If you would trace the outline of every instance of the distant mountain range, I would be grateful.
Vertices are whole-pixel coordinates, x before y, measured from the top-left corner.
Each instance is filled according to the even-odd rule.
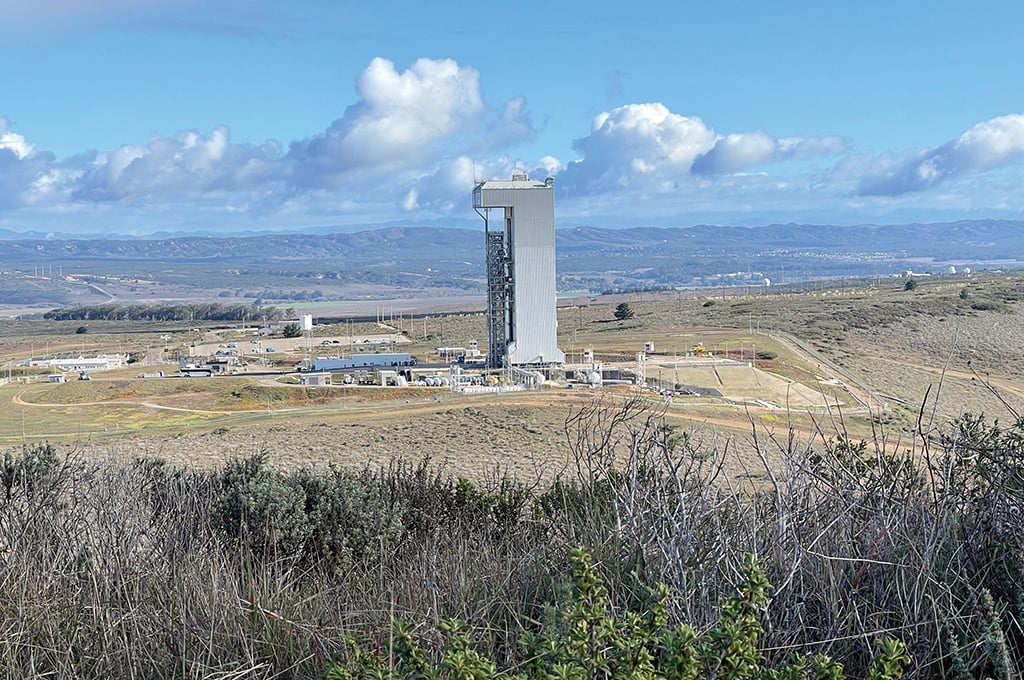
[[[1024,256],[1024,221],[980,220],[949,223],[847,226],[779,224],[762,227],[731,227],[702,225],[686,228],[634,228],[618,230],[581,227],[557,231],[557,243],[560,248],[586,250],[600,244],[612,248],[655,247],[663,251],[676,252],[701,250],[740,252],[811,249],[835,252],[884,252],[905,257],[996,259]]]
[[[324,234],[304,233],[239,236],[178,236],[157,239],[91,238],[18,238],[0,242],[0,304],[74,305],[108,301],[215,299],[220,302],[263,300],[306,301],[483,295],[486,290],[484,230],[422,226],[394,226],[352,233]],[[686,228],[600,228],[584,226],[556,230],[557,288],[564,295],[661,289],[794,284],[823,279],[895,276],[907,272],[946,274],[968,268],[1024,267],[1024,221],[982,220],[930,224],[841,226],[788,224],[749,228],[702,225]]]
[[[410,249],[422,249],[439,254],[483,252],[483,237],[480,233],[457,229],[392,227],[349,234],[318,235],[314,234],[278,234],[251,236],[217,237],[188,236],[157,239],[35,239],[5,241],[0,261],[91,259],[138,260],[224,260],[254,262],[266,262],[313,259],[317,258],[378,260],[410,255]]]
[[[1024,221],[978,220],[947,223],[845,226],[782,224],[759,227],[732,227],[705,225],[682,228],[635,228],[613,229],[582,226],[556,230],[556,247],[560,256],[650,252],[658,255],[743,254],[810,251],[858,254],[877,253],[900,259],[969,260],[1021,259],[1024,254]],[[350,233],[320,234],[306,232],[289,234],[279,233],[243,236],[175,236],[163,238],[31,238],[0,229],[0,239],[5,240],[0,261],[89,259],[236,260],[271,262],[315,258],[360,258],[374,261],[434,257],[481,258],[483,251],[482,229],[397,226]]]

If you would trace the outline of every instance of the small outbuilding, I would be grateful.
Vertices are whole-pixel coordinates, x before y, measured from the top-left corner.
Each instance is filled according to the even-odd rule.
[[[214,359],[206,362],[205,366],[209,368],[212,375],[225,375],[231,373],[231,361],[227,359]]]
[[[332,384],[332,374],[329,372],[317,372],[315,373],[304,373],[299,376],[301,385],[306,386],[328,386]]]

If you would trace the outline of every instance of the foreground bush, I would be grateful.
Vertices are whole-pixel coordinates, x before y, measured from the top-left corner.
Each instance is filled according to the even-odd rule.
[[[856,443],[839,432],[811,443],[755,432],[764,481],[740,490],[724,473],[725,443],[712,435],[673,429],[638,401],[598,403],[571,414],[566,423],[569,468],[543,487],[500,478],[474,485],[429,465],[276,472],[258,455],[207,473],[142,459],[122,466],[61,457],[48,444],[7,452],[0,466],[0,677],[101,678],[321,678],[344,649],[353,633],[388,649],[395,619],[405,621],[432,664],[464,634],[474,643],[465,650],[509,672],[530,672],[530,659],[552,666],[569,662],[555,649],[546,657],[522,644],[525,630],[549,642],[570,639],[565,616],[580,602],[568,556],[576,545],[585,548],[603,590],[601,608],[616,630],[663,616],[665,632],[688,625],[699,640],[716,630],[744,572],[746,554],[757,554],[774,589],[751,647],[762,669],[786,670],[798,658],[822,655],[842,664],[848,677],[868,677],[879,651],[872,641],[889,637],[905,642],[911,677],[1015,678],[1024,666],[1024,522],[1024,429],[969,416],[896,447],[884,439]],[[669,597],[651,598],[659,583],[667,584]],[[464,622],[457,631],[444,621]]]
[[[523,632],[519,640],[525,658],[516,667],[499,670],[499,664],[474,650],[468,632],[455,620],[445,621],[440,628],[448,637],[433,661],[411,634],[409,625],[396,620],[387,655],[365,651],[357,644],[352,644],[352,661],[329,663],[325,673],[326,680],[421,679],[470,678],[476,680],[520,679],[627,680],[686,680],[726,678],[806,679],[813,678],[844,680],[843,666],[824,655],[796,655],[777,669],[764,667],[758,643],[763,631],[759,618],[768,608],[770,585],[752,555],[747,557],[738,594],[724,602],[717,625],[702,635],[686,624],[669,628],[665,608],[669,595],[667,587],[659,585],[644,610],[616,617],[609,606],[607,590],[587,551],[578,549],[573,556],[574,596],[539,633]],[[908,661],[902,643],[891,638],[877,639],[879,653],[871,662],[868,677],[874,680],[889,680],[901,677]]]

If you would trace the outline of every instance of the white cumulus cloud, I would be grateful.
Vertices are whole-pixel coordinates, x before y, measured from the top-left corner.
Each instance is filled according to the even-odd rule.
[[[524,98],[518,96],[494,108],[485,104],[478,71],[449,59],[419,59],[402,72],[386,59],[376,58],[356,77],[357,100],[323,132],[291,143],[287,149],[272,139],[261,145],[232,142],[229,127],[220,125],[208,133],[194,130],[124,144],[109,150],[84,152],[57,162],[52,154],[37,151],[23,136],[13,131],[9,120],[0,116],[0,210],[31,206],[46,208],[122,205],[164,211],[186,206],[242,213],[284,214],[295,209],[328,214],[390,205],[406,212],[450,213],[467,207],[475,168],[467,153],[488,156],[534,135]],[[558,167],[558,161],[546,158],[545,166]]]
[[[288,156],[299,184],[318,187],[341,186],[363,172],[378,174],[415,170],[435,159],[441,143],[471,128],[486,111],[481,92],[478,71],[450,60],[419,59],[400,74],[392,62],[376,57],[358,78],[356,87],[360,100],[347,108],[343,116],[332,123],[323,133],[292,144]]]
[[[695,175],[721,175],[741,172],[751,167],[790,160],[844,153],[847,143],[840,137],[775,138],[765,132],[718,134],[700,119],[673,113],[662,103],[627,104],[595,117],[590,134],[575,141],[573,146],[582,158],[569,164],[561,177],[563,189],[575,193],[591,194],[603,191],[628,190],[643,187],[649,191],[676,191],[680,181]]]
[[[695,159],[693,171],[702,174],[721,174],[738,172],[753,165],[763,164],[774,157],[778,148],[778,141],[762,131],[753,133],[729,134],[717,140],[713,147]]]
[[[10,128],[10,120],[6,117],[0,115],[0,152],[5,151],[9,151],[20,160],[25,158],[33,152],[33,146],[26,141],[25,137],[19,134],[12,132]]]
[[[751,167],[789,160],[840,154],[846,151],[847,145],[843,139],[835,136],[799,138],[775,138],[762,131],[751,133],[732,133],[719,138],[710,150],[696,158],[693,165],[693,172],[701,174],[725,174],[743,171]]]
[[[712,148],[716,135],[699,118],[683,116],[673,113],[661,103],[642,103],[623,106],[595,116],[589,136],[574,141],[573,148],[582,156],[581,160],[570,163],[562,177],[564,189],[587,193],[604,190],[628,188],[638,181],[646,182],[661,176],[687,173],[696,157]]]
[[[195,131],[182,132],[173,137],[155,136],[147,144],[126,144],[110,152],[72,160],[67,164],[79,166],[82,176],[71,196],[78,201],[115,201],[138,198],[159,200],[178,195],[199,195],[207,193],[253,189],[274,178],[280,171],[280,147],[275,141],[256,147],[245,144],[232,144],[227,126],[218,126],[207,137]]]
[[[441,214],[450,214],[458,212],[469,212],[471,208],[471,193],[476,180],[487,177],[488,168],[478,164],[468,156],[460,155],[442,161],[430,172],[415,178],[400,204],[403,211],[426,210]]]
[[[862,195],[893,196],[925,190],[962,174],[987,171],[1024,160],[1024,114],[1009,114],[981,122],[945,144],[921,151],[904,154],[884,154],[874,159],[860,180],[858,193]]]
[[[39,202],[50,194],[56,177],[53,165],[54,158],[51,154],[39,151],[20,134],[13,132],[8,118],[0,116],[0,209],[12,209]]]

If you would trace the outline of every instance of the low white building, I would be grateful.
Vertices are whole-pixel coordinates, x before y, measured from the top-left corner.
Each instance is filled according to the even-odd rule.
[[[128,354],[104,355],[89,358],[82,356],[74,358],[32,358],[28,365],[32,367],[47,367],[68,372],[85,372],[110,370],[125,366],[128,361]]]
[[[319,372],[317,373],[304,373],[299,375],[300,384],[306,386],[327,386],[332,384],[332,374],[329,372]]]

